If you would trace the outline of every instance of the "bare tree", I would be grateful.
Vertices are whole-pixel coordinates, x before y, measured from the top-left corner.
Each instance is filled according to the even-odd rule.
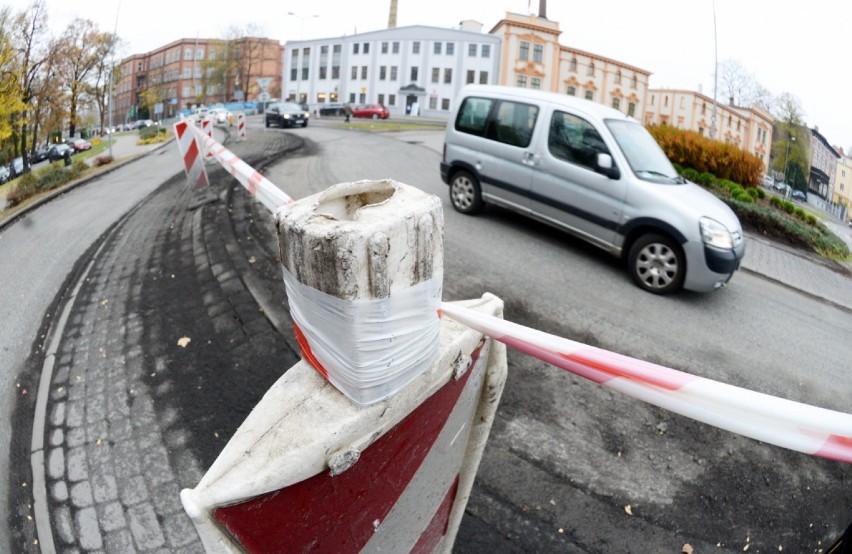
[[[779,95],[775,102],[773,114],[778,121],[778,139],[772,144],[772,150],[776,153],[773,162],[773,169],[779,173],[784,173],[785,179],[792,180],[794,187],[802,190],[807,188],[806,177],[809,171],[808,151],[810,139],[810,130],[803,125],[803,113],[799,99],[794,95],[786,92]]]

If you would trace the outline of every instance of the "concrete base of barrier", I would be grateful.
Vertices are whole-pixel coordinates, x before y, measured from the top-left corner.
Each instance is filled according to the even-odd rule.
[[[450,552],[507,377],[505,346],[448,319],[442,319],[437,363],[390,399],[359,408],[303,361],[285,373],[256,406],[195,489],[184,490],[180,497],[208,552],[246,552],[321,551]],[[502,301],[487,293],[482,299],[457,303],[482,313],[502,317]]]

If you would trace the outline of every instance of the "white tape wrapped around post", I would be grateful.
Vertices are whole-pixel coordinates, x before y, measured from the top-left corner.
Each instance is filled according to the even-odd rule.
[[[463,325],[439,317],[443,254],[441,201],[435,197],[394,181],[342,183],[277,211],[276,219],[290,305],[298,306],[294,318],[304,359],[283,375],[258,404],[196,487],[182,492],[181,499],[208,552],[451,552],[506,378],[506,347]],[[491,294],[460,305],[492,317],[502,317],[502,302]]]

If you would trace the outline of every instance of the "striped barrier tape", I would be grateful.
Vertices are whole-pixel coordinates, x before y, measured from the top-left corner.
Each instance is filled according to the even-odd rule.
[[[526,327],[455,305],[442,303],[442,314],[507,345],[539,359],[614,390],[687,417],[767,443],[820,457],[852,463],[852,415],[796,402],[722,383],[593,347]],[[272,212],[281,205],[293,202],[291,198],[213,139],[203,134],[204,145],[238,180]]]
[[[196,190],[207,186],[209,182],[204,165],[199,144],[193,131],[195,128],[188,120],[182,120],[174,123],[174,129],[180,153],[183,160],[188,183],[191,189]]]
[[[292,198],[229,150],[196,127],[191,127],[198,139],[202,141],[205,149],[213,157],[233,176],[243,185],[245,189],[272,213],[279,207],[293,202]]]
[[[852,415],[812,406],[733,386],[621,355],[532,329],[455,305],[442,303],[442,314],[516,349],[589,380],[633,397],[702,422],[764,442],[820,457],[852,463]]]

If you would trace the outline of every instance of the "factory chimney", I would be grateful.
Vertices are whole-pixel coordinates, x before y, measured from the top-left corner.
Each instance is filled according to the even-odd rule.
[[[544,19],[547,19],[546,12],[546,0],[540,0],[539,5],[539,10],[538,17],[540,17]]]
[[[391,0],[390,5],[388,24],[388,28],[395,28],[397,25],[397,0]]]

